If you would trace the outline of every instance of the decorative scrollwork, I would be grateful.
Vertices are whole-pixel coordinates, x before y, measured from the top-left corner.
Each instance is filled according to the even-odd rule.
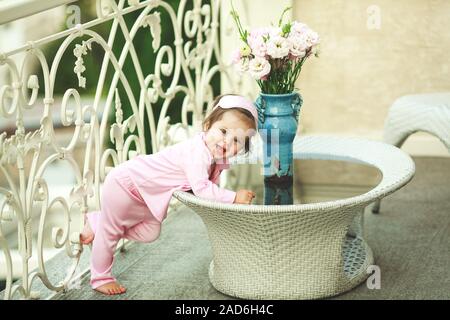
[[[260,97],[262,96],[258,96],[257,100],[256,100],[255,104],[257,108],[258,114],[258,122],[259,124],[263,124],[265,120],[265,100]]]
[[[0,119],[15,119],[15,132],[8,137],[7,132],[0,133],[0,180],[5,182],[8,188],[0,188],[0,247],[4,253],[7,271],[7,278],[4,299],[20,297],[31,299],[39,296],[31,290],[32,283],[38,279],[49,289],[56,292],[70,290],[74,279],[80,276],[76,271],[82,250],[79,241],[78,229],[71,225],[73,214],[84,215],[91,209],[100,209],[100,185],[112,168],[137,155],[145,153],[144,123],[148,122],[153,152],[190,137],[200,128],[204,113],[204,106],[210,104],[214,95],[211,84],[213,76],[218,73],[227,74],[228,65],[222,62],[218,42],[218,30],[220,10],[220,0],[181,0],[176,10],[167,2],[159,0],[132,0],[126,1],[96,0],[97,19],[75,27],[66,32],[54,57],[46,59],[41,47],[61,36],[55,36],[31,43],[22,49],[25,54],[22,64],[12,57],[21,50],[0,53],[0,67],[10,74],[10,82],[0,87]],[[95,87],[94,100],[85,105],[77,88],[67,88],[61,97],[55,96],[54,88],[59,76],[58,69],[65,54],[72,46],[75,59],[73,72],[80,88]],[[44,255],[46,242],[50,239],[53,247],[64,251],[70,262],[65,277],[52,282],[47,273]],[[52,187],[43,174],[57,162],[67,163],[71,167],[63,176],[70,174],[75,177],[66,194],[52,197]],[[146,52],[137,52],[134,43],[137,32],[143,27],[152,39],[152,48],[156,53],[154,71],[143,70],[139,59]],[[96,84],[87,82],[85,59],[91,53],[93,42],[105,53]],[[12,282],[13,268],[11,251],[19,251],[26,267],[35,250],[39,267],[36,271],[24,269],[20,285]],[[41,116],[38,130],[29,130],[24,121],[28,111],[41,107]],[[19,247],[11,248],[3,222],[15,223]],[[139,91],[137,95],[123,67],[127,59],[132,63]],[[93,26],[112,22],[108,40],[93,30]],[[37,67],[41,69],[42,79],[38,79],[38,73],[28,74],[24,65],[36,59]],[[170,28],[175,38],[173,43],[163,43],[162,28]],[[181,113],[181,123],[170,123],[169,111],[174,108]],[[60,225],[49,228],[54,211],[64,220]],[[118,53],[113,51],[114,42],[119,36],[126,41]],[[122,107],[123,101],[128,101],[133,114],[125,119]],[[140,13],[131,25],[125,23],[124,16],[133,12]],[[163,100],[158,120],[154,118],[155,103]],[[34,233],[33,221],[38,221],[37,242],[32,241]],[[61,139],[61,131],[68,132],[72,131],[68,142]],[[107,121],[111,110],[116,113],[115,124]],[[104,144],[108,137],[115,145],[115,149],[107,148]],[[182,106],[173,103],[176,96],[182,96]],[[110,83],[106,82],[107,72],[113,72]],[[167,21],[161,21],[163,12],[167,14]],[[119,97],[118,86],[124,89]],[[211,65],[214,58],[219,63]],[[32,248],[37,243],[37,251]]]
[[[82,44],[76,44],[74,49],[73,52],[74,55],[77,59],[75,63],[74,71],[77,75],[79,82],[79,87],[85,88],[86,86],[86,78],[82,76],[83,72],[87,69],[84,65],[84,63],[83,56],[88,54],[88,50],[92,50],[91,45],[91,44],[94,39],[91,39],[87,41],[82,41]]]
[[[142,27],[149,27],[151,31],[151,34],[153,38],[152,45],[154,52],[156,52],[160,46],[161,36],[161,20],[159,11],[154,13],[149,15],[144,19],[143,18]]]
[[[294,117],[298,123],[300,112],[301,104],[302,106],[303,102],[302,96],[298,93],[293,97],[291,105],[293,109],[293,113]]]

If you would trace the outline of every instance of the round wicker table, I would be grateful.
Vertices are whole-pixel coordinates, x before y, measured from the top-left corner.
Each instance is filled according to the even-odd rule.
[[[379,171],[380,180],[362,193],[327,201],[316,201],[312,203],[296,203],[288,205],[273,205],[255,204],[249,205],[225,204],[199,198],[188,192],[176,191],[173,196],[195,211],[202,219],[207,229],[214,256],[209,269],[209,277],[212,284],[219,291],[231,296],[247,299],[311,299],[333,296],[349,290],[361,283],[369,276],[368,267],[374,263],[372,251],[364,239],[363,226],[364,208],[373,202],[399,189],[410,181],[415,171],[414,163],[408,155],[396,147],[378,142],[356,138],[342,138],[322,136],[305,136],[294,140],[294,161],[311,159],[360,164]],[[329,177],[331,182],[338,175]],[[294,169],[294,180],[298,173]]]

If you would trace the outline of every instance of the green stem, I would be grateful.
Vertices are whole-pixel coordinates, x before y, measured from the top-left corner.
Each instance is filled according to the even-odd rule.
[[[281,27],[283,21],[284,15],[285,13],[291,9],[293,8],[291,7],[287,7],[282,13],[282,14],[279,21],[279,27]]]
[[[241,26],[240,18],[238,14],[233,5],[233,3],[234,2],[230,1],[232,9],[231,12],[231,14],[237,26],[238,30],[239,33],[242,40],[243,41],[248,45],[247,40],[247,31],[243,29],[242,24]]]

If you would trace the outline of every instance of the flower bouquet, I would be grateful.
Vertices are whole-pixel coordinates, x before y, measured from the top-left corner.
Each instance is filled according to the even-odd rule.
[[[232,5],[231,14],[237,26],[240,37],[243,43],[240,47],[233,52],[232,61],[237,68],[238,72],[242,74],[247,72],[257,81],[262,93],[271,94],[282,94],[294,92],[295,87],[295,83],[302,69],[304,62],[312,55],[318,56],[318,50],[319,38],[318,34],[303,23],[296,21],[283,23],[284,14],[292,8],[286,8],[279,19],[278,26],[263,27],[253,29],[249,32],[243,28],[238,14]]]

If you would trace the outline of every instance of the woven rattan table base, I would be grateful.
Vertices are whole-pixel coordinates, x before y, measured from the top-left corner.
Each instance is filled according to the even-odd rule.
[[[227,286],[217,283],[214,276],[214,261],[211,262],[209,270],[209,276],[211,284],[219,291],[230,296],[247,299],[308,299],[325,298],[343,293],[357,286],[367,279],[369,275],[367,272],[369,266],[373,265],[374,261],[372,251],[363,239],[358,236],[347,236],[344,243],[342,251],[343,257],[343,271],[348,281],[335,286],[333,291],[327,288],[323,291],[316,287],[306,287],[301,290],[288,290],[272,292],[259,289],[256,295],[254,289],[250,292],[246,292],[244,287],[239,286],[235,287]],[[291,289],[299,287],[292,284]],[[287,286],[283,286],[285,290]]]

